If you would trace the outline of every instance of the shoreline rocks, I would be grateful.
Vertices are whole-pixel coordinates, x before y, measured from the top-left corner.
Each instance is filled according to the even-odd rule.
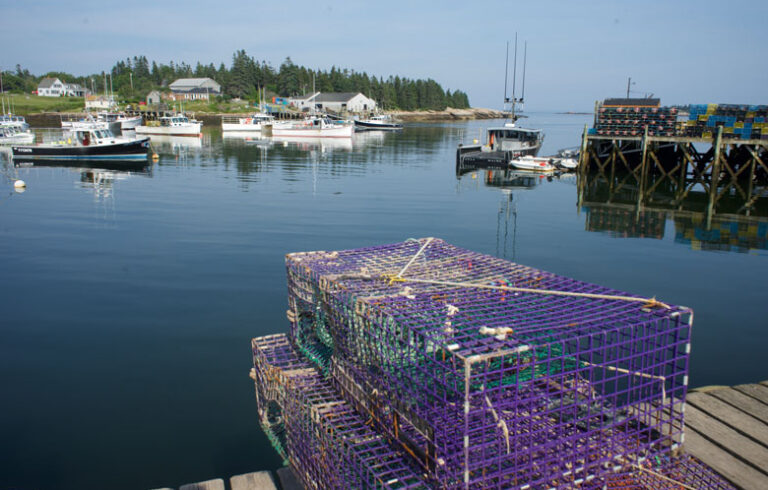
[[[472,120],[473,119],[495,119],[504,118],[506,114],[501,111],[484,108],[479,108],[457,109],[449,107],[441,111],[430,110],[424,111],[393,111],[389,112],[393,117],[404,122],[437,121]]]

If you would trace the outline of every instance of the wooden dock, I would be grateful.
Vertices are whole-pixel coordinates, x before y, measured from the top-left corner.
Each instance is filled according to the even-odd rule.
[[[748,217],[760,207],[760,203],[768,194],[768,139],[743,139],[724,138],[721,126],[712,138],[677,136],[650,136],[646,127],[643,136],[607,136],[591,135],[585,125],[580,155],[579,172],[580,177],[579,196],[584,194],[583,186],[590,174],[600,176],[612,184],[618,180],[620,185],[626,177],[636,183],[637,189],[636,196],[638,207],[654,197],[658,189],[665,189],[675,197],[669,204],[673,207],[680,206],[690,194],[700,189],[706,192],[705,218],[709,229],[713,216],[735,196],[743,202],[737,213]]]
[[[768,380],[761,383],[740,385],[732,387],[720,387],[706,388],[689,392],[686,400],[685,413],[685,450],[712,468],[736,486],[745,489],[768,489]]]

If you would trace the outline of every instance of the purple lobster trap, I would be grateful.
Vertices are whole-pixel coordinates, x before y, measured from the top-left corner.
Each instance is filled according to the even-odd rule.
[[[430,489],[422,476],[418,465],[387,441],[386,437],[374,431],[368,422],[347,403],[322,375],[297,353],[284,334],[253,339],[254,371],[261,424],[275,447],[293,467],[307,489],[331,488],[336,489]]]
[[[686,392],[692,311],[571,279],[455,247],[437,239],[427,238],[382,246],[335,252],[312,252],[287,254],[290,337],[299,354],[326,376],[354,410],[419,464],[428,484],[437,488],[540,488],[590,485],[656,456],[672,457],[682,443],[683,407]]]

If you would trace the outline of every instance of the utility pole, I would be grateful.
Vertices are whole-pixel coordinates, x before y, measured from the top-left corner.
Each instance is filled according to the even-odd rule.
[[[626,98],[629,99],[630,95],[630,89],[631,81],[631,77],[628,78],[627,90],[627,94]]]
[[[130,85],[132,92],[133,90],[132,73],[133,72],[129,72],[130,81]]]

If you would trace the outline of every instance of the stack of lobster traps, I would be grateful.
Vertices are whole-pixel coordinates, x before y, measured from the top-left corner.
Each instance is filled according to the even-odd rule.
[[[597,104],[592,134],[615,137],[626,136],[636,137],[644,135],[646,130],[649,136],[674,136],[676,132],[676,124],[679,111],[673,107],[662,107],[658,105],[658,99],[606,99],[603,103]]]
[[[708,468],[683,455],[683,409],[687,388],[692,312],[688,309],[571,279],[453,246],[439,239],[427,238],[386,245],[334,252],[319,251],[287,254],[289,333],[253,339],[254,378],[262,427],[307,488],[666,488],[731,488]]]

